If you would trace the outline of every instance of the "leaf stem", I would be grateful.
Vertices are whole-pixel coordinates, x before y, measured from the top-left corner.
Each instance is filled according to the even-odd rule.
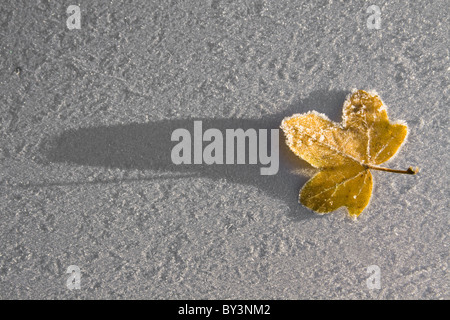
[[[410,167],[406,170],[402,170],[392,169],[381,167],[369,165],[363,165],[368,169],[372,169],[382,171],[397,173],[406,174],[411,174],[413,175],[418,173],[419,172],[419,168],[416,167],[415,169],[412,167]]]

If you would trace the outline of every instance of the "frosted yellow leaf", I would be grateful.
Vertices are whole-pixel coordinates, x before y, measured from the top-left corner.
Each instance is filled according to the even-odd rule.
[[[360,90],[354,90],[344,103],[342,124],[334,123],[325,116],[314,111],[303,114],[297,114],[284,119],[281,125],[286,137],[286,143],[295,154],[321,170],[314,177],[307,182],[300,192],[299,201],[307,207],[319,213],[327,213],[335,210],[343,206],[347,207],[349,214],[355,218],[362,212],[369,202],[371,196],[373,183],[370,169],[400,173],[415,174],[418,170],[409,169],[405,171],[383,168],[376,166],[391,158],[397,151],[407,135],[407,126],[404,122],[391,123],[388,118],[386,109],[378,95]]]

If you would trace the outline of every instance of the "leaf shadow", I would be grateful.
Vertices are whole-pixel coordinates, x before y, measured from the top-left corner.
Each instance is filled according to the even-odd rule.
[[[57,137],[53,137],[51,142],[44,152],[44,157],[50,162],[123,169],[154,170],[159,172],[180,173],[191,173],[196,176],[214,179],[226,179],[228,182],[255,186],[274,198],[282,200],[289,208],[288,216],[295,220],[311,219],[321,217],[312,213],[298,203],[298,194],[300,189],[309,177],[293,174],[292,170],[310,168],[308,164],[294,155],[288,148],[284,142],[284,136],[280,129],[279,154],[279,172],[274,175],[260,175],[261,164],[253,165],[246,164],[234,165],[226,165],[186,164],[176,165],[171,162],[171,148],[179,142],[171,142],[171,135],[174,130],[180,128],[188,129],[192,133],[194,120],[201,120],[203,125],[203,132],[209,128],[217,128],[224,134],[226,129],[260,129],[277,129],[284,117],[313,110],[327,114],[333,121],[340,121],[342,106],[347,93],[343,91],[334,91],[320,90],[312,92],[309,96],[294,103],[281,113],[271,115],[258,119],[217,119],[203,118],[179,119],[120,125],[91,127],[65,131]],[[43,185],[63,185],[87,184],[91,182],[63,182]],[[152,178],[145,178],[140,180],[152,180]]]

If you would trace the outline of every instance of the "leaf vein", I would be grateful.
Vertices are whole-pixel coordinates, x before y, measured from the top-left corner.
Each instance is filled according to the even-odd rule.
[[[365,172],[365,169],[354,176],[350,178],[346,179],[335,185],[326,189],[319,193],[313,196],[309,197],[311,199],[316,197],[334,188],[336,189],[334,193],[329,197],[331,198],[333,196],[337,189],[337,188],[343,184],[347,183],[349,181],[354,179],[360,175],[360,174]]]

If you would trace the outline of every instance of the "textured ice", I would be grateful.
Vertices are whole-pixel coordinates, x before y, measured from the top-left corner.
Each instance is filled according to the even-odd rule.
[[[67,3],[59,1],[9,1],[0,1],[1,32],[0,71],[0,299],[69,299],[73,298],[228,299],[361,299],[448,299],[449,161],[448,110],[449,82],[448,1],[377,1],[381,9],[381,31],[366,28],[367,4],[361,1],[132,1],[78,1],[82,16],[81,30],[69,30],[65,27]],[[314,109],[340,123],[343,103],[352,88],[375,89],[388,106],[390,119],[404,119],[409,127],[408,141],[389,166],[399,168],[418,165],[422,171],[415,177],[376,172],[372,201],[358,221],[347,220],[345,211],[319,216],[297,203],[299,188],[309,179],[291,172],[311,169],[280,146],[280,172],[274,177],[261,177],[252,166],[173,168],[158,158],[171,148],[169,129],[187,127],[195,117],[212,128],[277,128],[284,117]],[[67,266],[78,265],[82,271],[81,290],[66,289]],[[381,271],[381,290],[366,288],[369,265],[378,265]]]

